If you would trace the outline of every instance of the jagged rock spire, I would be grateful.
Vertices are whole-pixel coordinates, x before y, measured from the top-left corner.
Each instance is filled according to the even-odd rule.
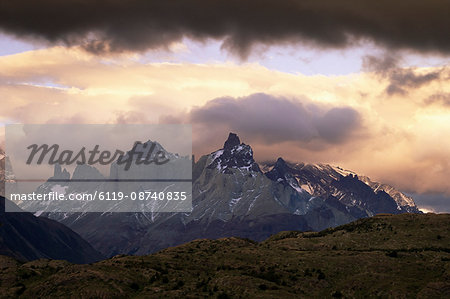
[[[266,174],[269,178],[273,180],[278,180],[276,179],[280,178],[284,179],[287,174],[289,174],[289,167],[283,158],[279,157],[274,165],[274,167],[268,172]]]
[[[279,157],[276,162],[274,166],[276,167],[274,168],[281,169],[279,170],[286,168],[287,166],[287,165],[284,159],[280,157]]]
[[[225,142],[224,145],[224,149],[230,149],[234,147],[235,146],[240,144],[240,140],[237,134],[230,132],[228,138]]]
[[[70,173],[65,169],[66,168],[62,169],[61,165],[57,163],[57,164],[54,165],[54,174],[52,178],[51,176],[51,179],[66,180],[68,180],[70,177]]]
[[[253,152],[250,146],[240,142],[239,137],[234,133],[229,133],[228,139],[225,141],[223,149],[219,150],[215,152],[211,153],[212,161],[207,167],[211,169],[215,168],[219,169],[222,173],[231,173],[230,170],[232,168],[245,168],[248,170],[253,171],[260,172],[259,166],[257,164],[254,160],[253,156]]]

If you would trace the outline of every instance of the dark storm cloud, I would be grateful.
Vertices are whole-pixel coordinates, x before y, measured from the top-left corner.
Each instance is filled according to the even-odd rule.
[[[325,108],[307,102],[303,103],[297,100],[290,100],[265,94],[255,94],[237,99],[227,97],[215,99],[203,106],[195,108],[190,112],[189,119],[191,123],[202,126],[210,130],[226,128],[226,130],[236,131],[240,134],[262,140],[266,143],[273,143],[289,141],[300,142],[308,142],[317,140],[335,144],[345,142],[356,131],[361,128],[361,118],[358,112],[349,107],[341,107]]]
[[[398,94],[402,95],[407,94],[409,90],[418,88],[441,78],[441,74],[443,70],[434,71],[424,74],[416,74],[415,68],[401,68],[399,65],[400,61],[396,56],[389,54],[382,57],[366,56],[363,60],[363,69],[367,71],[373,71],[390,82],[385,90],[388,95],[393,95]]]
[[[407,1],[393,0],[256,0],[172,0],[168,1],[154,0],[99,0],[95,1],[87,0],[15,0],[0,2],[0,28],[7,32],[22,36],[43,38],[51,42],[62,42],[70,45],[84,43],[86,48],[93,52],[118,51],[130,50],[137,51],[155,47],[164,46],[185,36],[202,40],[209,38],[225,39],[223,47],[246,57],[254,43],[272,44],[287,42],[307,42],[317,46],[343,48],[359,40],[372,40],[389,48],[406,48],[421,51],[431,51],[450,54],[450,19],[448,15],[450,8],[450,0],[411,0]],[[96,38],[85,44],[89,34],[94,34]]]

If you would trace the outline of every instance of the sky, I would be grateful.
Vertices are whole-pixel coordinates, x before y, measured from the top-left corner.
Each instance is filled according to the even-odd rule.
[[[292,162],[330,163],[392,185],[412,196],[424,211],[450,212],[450,78],[450,24],[448,0],[411,1],[325,0],[281,0],[213,1],[197,0],[151,1],[81,0],[53,1],[16,0],[0,4],[0,123],[190,123],[193,127],[193,151],[198,156],[219,149],[230,131],[237,132],[243,142],[252,145],[257,161],[273,160],[280,156]]]

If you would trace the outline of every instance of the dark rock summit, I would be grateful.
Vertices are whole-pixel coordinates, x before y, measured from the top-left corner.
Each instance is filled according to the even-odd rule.
[[[284,160],[282,159],[284,158],[279,157],[273,167],[270,171],[266,173],[267,177],[268,177],[273,180],[284,179],[285,177],[291,170]]]
[[[225,141],[224,146],[224,150],[229,150],[238,145],[241,143],[239,137],[238,138],[237,134],[233,133],[230,132],[227,140]]]
[[[56,164],[54,166],[54,173],[53,177],[50,178],[50,180],[61,180],[59,181],[69,180],[70,178],[70,173],[64,168],[63,170],[61,166],[62,165]]]

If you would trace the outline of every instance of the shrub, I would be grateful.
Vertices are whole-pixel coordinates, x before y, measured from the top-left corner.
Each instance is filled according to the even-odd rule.
[[[260,284],[259,287],[260,290],[267,290],[267,286],[264,284]]]
[[[386,253],[386,256],[396,258],[398,257],[398,255],[397,251],[393,250],[394,251],[390,251]]]

